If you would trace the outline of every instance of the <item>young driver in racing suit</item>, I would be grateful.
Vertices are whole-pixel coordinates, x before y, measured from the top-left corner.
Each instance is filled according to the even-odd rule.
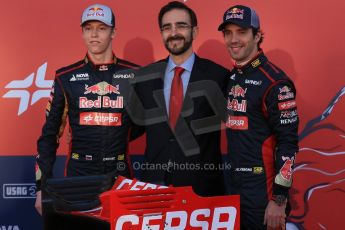
[[[46,121],[42,130],[42,134],[37,143],[38,152],[36,168],[37,194],[35,207],[42,215],[41,191],[44,187],[45,179],[52,177],[53,166],[56,158],[56,151],[59,145],[59,138],[62,134],[67,118],[69,123],[70,141],[69,150],[65,172],[66,176],[78,176],[108,174],[130,176],[129,165],[126,153],[131,122],[125,108],[128,102],[129,86],[128,80],[135,75],[130,69],[137,66],[129,62],[117,58],[112,51],[112,40],[115,36],[115,18],[111,9],[104,5],[96,4],[88,7],[83,11],[81,22],[82,36],[88,50],[85,59],[57,71],[53,87],[46,111]]]
[[[229,79],[227,105],[228,115],[226,124],[227,128],[228,150],[231,166],[231,174],[225,179],[229,184],[230,194],[240,194],[241,200],[241,230],[250,229],[285,229],[285,219],[289,209],[288,198],[288,193],[292,183],[292,170],[298,148],[298,118],[295,99],[296,91],[293,82],[286,76],[284,72],[269,61],[260,48],[263,37],[260,27],[258,16],[253,9],[240,5],[229,8],[224,14],[223,21],[218,30],[223,32],[225,43],[232,58],[236,62]]]

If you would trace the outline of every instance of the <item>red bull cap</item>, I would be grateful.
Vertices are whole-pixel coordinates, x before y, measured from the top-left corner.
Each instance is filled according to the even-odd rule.
[[[249,7],[241,5],[236,5],[231,7],[224,13],[223,18],[223,22],[219,25],[218,30],[218,31],[222,31],[227,24],[235,24],[241,27],[246,28],[253,27],[251,28],[259,29],[260,27],[259,17],[253,9]]]
[[[111,9],[107,6],[99,4],[95,4],[86,8],[83,12],[81,20],[81,24],[82,26],[85,22],[93,20],[100,21],[109,26],[114,27],[115,25],[115,17]]]

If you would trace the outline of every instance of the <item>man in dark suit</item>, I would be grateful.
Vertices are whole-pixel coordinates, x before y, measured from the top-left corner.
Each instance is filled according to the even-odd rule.
[[[174,1],[161,8],[158,19],[164,44],[169,53],[169,57],[165,59],[140,69],[135,80],[135,88],[138,101],[132,103],[136,106],[141,106],[141,112],[132,110],[133,120],[144,126],[147,135],[146,142],[145,159],[143,164],[133,168],[142,170],[142,180],[153,183],[177,186],[192,186],[195,193],[204,196],[224,195],[224,184],[221,152],[220,147],[220,137],[221,115],[225,107],[222,103],[225,102],[223,91],[226,86],[229,75],[228,70],[209,60],[198,57],[193,51],[192,44],[198,33],[197,20],[195,13],[183,3]]]

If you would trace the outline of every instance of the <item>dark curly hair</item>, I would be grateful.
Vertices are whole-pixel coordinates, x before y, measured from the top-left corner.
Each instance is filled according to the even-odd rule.
[[[186,11],[189,13],[191,20],[191,26],[193,27],[197,26],[197,18],[195,13],[193,10],[183,3],[177,1],[174,1],[170,2],[166,5],[162,7],[160,11],[158,16],[158,20],[159,28],[163,27],[162,26],[162,19],[165,13],[166,13],[174,9],[181,9]]]

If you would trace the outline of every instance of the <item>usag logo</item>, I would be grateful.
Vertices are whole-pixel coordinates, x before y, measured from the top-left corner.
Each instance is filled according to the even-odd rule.
[[[36,188],[35,184],[31,183],[24,183],[20,184],[3,184],[3,198],[6,199],[27,199],[36,198],[35,192]]]

